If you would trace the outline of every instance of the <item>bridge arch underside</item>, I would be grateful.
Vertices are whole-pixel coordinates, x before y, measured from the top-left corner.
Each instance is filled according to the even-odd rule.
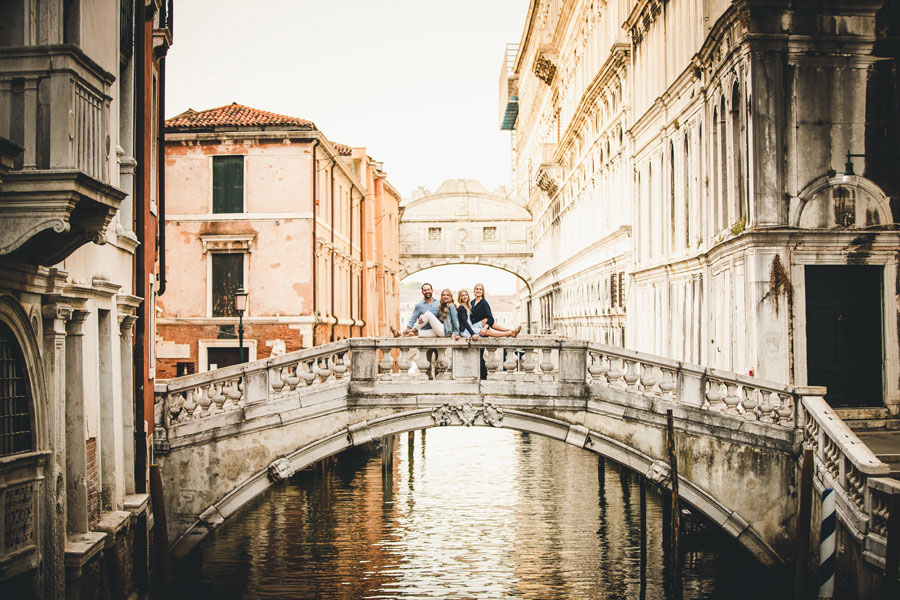
[[[399,278],[403,279],[424,270],[432,268],[466,264],[493,267],[511,274],[519,278],[530,292],[532,288],[532,282],[530,278],[530,257],[516,257],[512,259],[503,256],[485,255],[474,255],[468,256],[452,255],[440,256],[436,255],[422,256],[401,254]],[[472,281],[471,285],[477,282]]]
[[[355,408],[323,415],[288,432],[289,427],[273,428],[252,434],[253,442],[241,441],[236,436],[205,444],[187,446],[160,457],[164,480],[173,483],[177,477],[192,476],[199,490],[166,488],[170,537],[176,557],[183,557],[201,540],[275,482],[288,478],[295,472],[342,451],[388,435],[446,425],[459,426],[501,427],[540,435],[580,447],[614,461],[671,489],[667,465],[658,458],[665,449],[665,414],[655,410],[658,423],[636,423],[621,419],[621,415],[601,417],[584,412],[574,414],[554,411],[501,408],[489,402],[477,404],[442,404],[410,410]],[[776,442],[749,447],[745,441],[730,442],[713,435],[678,444],[680,499],[728,533],[763,564],[772,568],[784,564],[784,557],[792,556],[795,454]],[[247,475],[224,494],[204,491],[220,489],[224,480],[235,480],[241,471]],[[676,438],[687,439],[689,432],[676,428]],[[312,429],[321,433],[312,440],[308,433]],[[628,443],[640,438],[644,443]],[[715,487],[715,495],[705,490]],[[569,422],[576,420],[590,426]]]

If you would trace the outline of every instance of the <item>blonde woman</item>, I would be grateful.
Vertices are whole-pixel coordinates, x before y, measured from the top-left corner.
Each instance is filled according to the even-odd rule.
[[[465,338],[470,338],[476,341],[479,339],[478,332],[472,327],[469,316],[471,311],[469,291],[465,289],[458,291],[457,300],[457,310],[460,335]]]
[[[483,283],[476,283],[473,289],[474,298],[471,305],[471,321],[472,327],[480,336],[497,337],[517,337],[521,329],[520,325],[511,331],[496,324],[489,305],[485,297],[485,291]]]
[[[418,330],[419,337],[432,337],[453,336],[457,341],[460,337],[457,309],[453,302],[452,290],[444,289],[441,293],[436,315],[429,310],[420,315],[413,329]]]

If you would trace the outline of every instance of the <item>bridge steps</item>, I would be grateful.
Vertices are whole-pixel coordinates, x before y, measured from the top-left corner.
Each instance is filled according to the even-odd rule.
[[[863,431],[856,433],[859,438],[876,456],[880,460],[888,465],[891,471],[891,477],[900,480],[900,430],[891,429],[893,430],[871,431]]]

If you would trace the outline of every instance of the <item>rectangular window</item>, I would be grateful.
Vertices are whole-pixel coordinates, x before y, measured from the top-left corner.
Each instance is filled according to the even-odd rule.
[[[243,287],[244,254],[240,253],[214,253],[210,254],[212,262],[212,317],[236,316],[234,309],[234,294],[238,289]]]
[[[442,237],[442,227],[428,227],[428,238],[427,238],[429,242],[437,242],[441,241]]]
[[[625,299],[624,276],[624,272],[619,272],[618,277],[618,306],[623,307],[625,306]]]
[[[483,227],[483,241],[497,241],[497,227],[493,226],[491,227]]]
[[[234,156],[213,156],[213,203],[212,210],[213,214],[230,213],[240,213],[244,211],[243,198],[243,156],[238,155]]]
[[[610,307],[615,307],[619,305],[618,282],[618,276],[615,272],[610,275]]]

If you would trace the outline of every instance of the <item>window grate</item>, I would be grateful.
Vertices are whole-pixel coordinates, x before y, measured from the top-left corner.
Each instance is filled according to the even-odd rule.
[[[15,454],[34,450],[30,409],[31,402],[26,368],[23,354],[16,338],[11,329],[5,323],[0,323],[0,456]]]
[[[442,227],[428,227],[428,241],[433,242],[437,242],[441,241],[442,237]]]
[[[492,226],[490,227],[483,227],[483,241],[497,241],[497,227]]]

